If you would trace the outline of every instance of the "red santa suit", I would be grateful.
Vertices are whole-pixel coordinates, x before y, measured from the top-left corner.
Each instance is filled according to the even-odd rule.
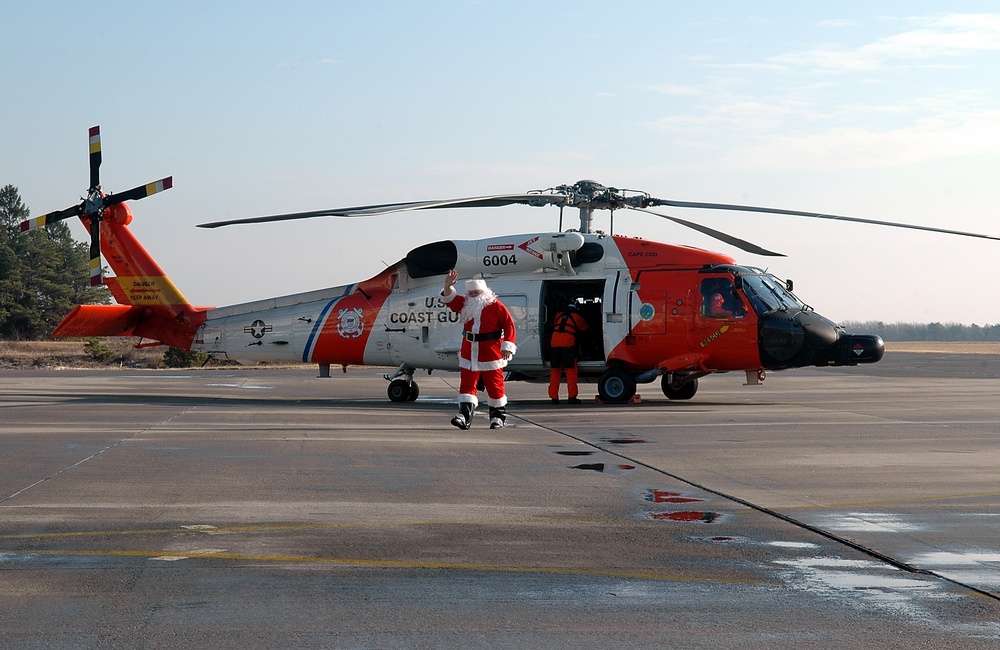
[[[463,340],[459,357],[461,380],[459,402],[469,402],[476,406],[478,402],[476,385],[481,376],[488,396],[488,406],[495,408],[505,407],[507,400],[505,395],[502,369],[508,364],[501,354],[507,350],[512,354],[516,353],[516,332],[514,322],[508,309],[490,292],[493,300],[486,303],[479,314],[463,323]],[[452,311],[461,314],[468,298],[453,291],[441,299]]]

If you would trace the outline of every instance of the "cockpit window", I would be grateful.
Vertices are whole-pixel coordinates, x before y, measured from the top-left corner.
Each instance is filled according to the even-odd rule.
[[[701,281],[702,305],[702,314],[711,318],[743,318],[747,314],[743,302],[736,291],[731,276],[708,278]]]
[[[742,278],[744,290],[754,309],[759,314],[782,310],[799,310],[806,309],[805,305],[786,289],[783,283],[770,274],[743,274]]]

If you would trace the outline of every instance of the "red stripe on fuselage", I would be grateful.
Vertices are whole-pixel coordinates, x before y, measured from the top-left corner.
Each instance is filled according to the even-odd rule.
[[[338,300],[327,315],[312,350],[309,362],[320,364],[357,365],[365,363],[364,353],[379,313],[392,290],[396,280],[396,271],[394,266],[374,277],[359,284],[353,293]]]

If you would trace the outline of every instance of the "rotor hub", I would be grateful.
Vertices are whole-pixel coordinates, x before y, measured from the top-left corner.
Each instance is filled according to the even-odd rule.
[[[105,208],[104,199],[104,195],[101,190],[100,185],[89,190],[87,195],[82,204],[82,213],[90,217],[97,216],[99,217]]]

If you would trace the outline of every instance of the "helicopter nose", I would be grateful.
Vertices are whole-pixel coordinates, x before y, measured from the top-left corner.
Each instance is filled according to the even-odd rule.
[[[844,330],[828,319],[812,311],[777,311],[766,315],[760,319],[759,344],[762,365],[768,369],[781,369],[808,366],[829,366],[856,365],[860,363],[875,363],[883,357],[884,344],[880,336],[847,334]]]

